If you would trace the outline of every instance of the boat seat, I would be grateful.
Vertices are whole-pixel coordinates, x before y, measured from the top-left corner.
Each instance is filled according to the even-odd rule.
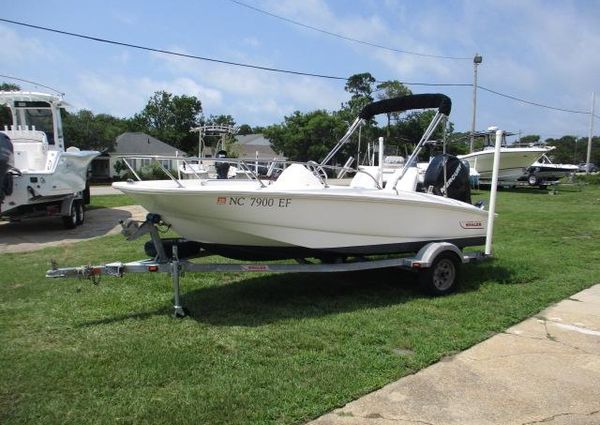
[[[44,170],[46,163],[46,154],[48,150],[48,143],[46,135],[43,131],[37,131],[34,127],[30,128],[26,126],[11,126],[11,128],[5,127],[3,132],[10,138],[13,145],[14,153],[14,167],[20,170]]]
[[[386,185],[386,189],[390,190],[394,189],[398,191],[415,191],[419,180],[419,169],[416,167],[409,167],[406,171],[404,175],[398,180],[403,170],[401,169],[396,170],[389,180]]]
[[[379,173],[379,167],[360,167],[360,171],[355,174],[350,183],[349,186],[353,188],[360,188],[373,189],[377,188],[377,184]]]
[[[322,182],[309,170],[301,164],[292,164],[283,171],[277,179],[269,187],[272,189],[301,189],[319,187],[323,187]]]
[[[14,167],[20,170],[44,170],[46,162],[47,145],[37,142],[22,142],[13,144],[14,154]]]

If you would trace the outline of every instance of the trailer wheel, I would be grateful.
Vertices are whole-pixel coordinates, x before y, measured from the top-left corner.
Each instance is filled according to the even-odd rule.
[[[76,206],[76,224],[81,226],[84,222],[85,218],[85,212],[84,201],[82,200],[78,200],[74,202]]]
[[[534,174],[533,173],[529,175],[528,180],[529,185],[533,186],[537,185],[538,181],[538,177]]]
[[[71,204],[70,210],[70,214],[62,217],[63,221],[63,224],[66,229],[72,229],[76,227],[77,223],[77,209],[76,204],[78,203],[74,200]]]
[[[435,296],[447,295],[455,290],[458,285],[459,275],[461,262],[453,252],[443,252],[437,256],[430,267],[419,272],[419,282],[422,288],[428,293]]]

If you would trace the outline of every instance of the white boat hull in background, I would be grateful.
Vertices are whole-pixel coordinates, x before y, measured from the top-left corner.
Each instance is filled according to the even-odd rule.
[[[503,147],[500,152],[500,162],[498,176],[498,182],[515,182],[526,173],[527,168],[552,148],[538,147],[517,148]],[[468,161],[470,167],[476,170],[480,176],[480,180],[491,180],[492,174],[494,152],[491,148],[485,150],[459,156],[459,158]]]
[[[56,155],[49,171],[27,170],[21,170],[21,176],[13,176],[13,189],[12,194],[5,197],[0,209],[1,214],[10,215],[11,210],[23,205],[29,205],[42,203],[68,195],[75,194],[84,190],[86,186],[87,170],[90,163],[99,153],[95,151],[68,151],[66,152],[50,152],[51,155]]]

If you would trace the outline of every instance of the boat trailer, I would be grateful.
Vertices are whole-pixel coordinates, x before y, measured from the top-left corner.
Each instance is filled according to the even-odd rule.
[[[86,278],[97,284],[101,275],[121,277],[127,273],[166,273],[171,275],[174,297],[174,317],[182,317],[186,315],[180,296],[180,277],[187,272],[258,272],[281,273],[311,273],[342,272],[388,268],[393,267],[418,272],[420,282],[432,295],[442,295],[452,292],[456,287],[461,264],[480,261],[491,257],[497,188],[497,184],[491,185],[485,251],[464,253],[455,245],[447,242],[431,242],[422,247],[415,256],[379,259],[355,258],[351,261],[332,263],[311,263],[303,259],[298,260],[298,264],[258,263],[236,264],[204,264],[194,263],[185,258],[180,258],[178,244],[172,244],[172,255],[167,257],[165,246],[159,235],[160,215],[148,214],[144,222],[129,220],[122,222],[123,234],[129,240],[133,240],[149,233],[154,249],[154,258],[126,263],[118,262],[95,266],[57,268],[55,262],[45,276],[49,278]],[[504,134],[503,130],[497,130],[496,137],[492,182],[497,183],[498,179],[501,140]],[[205,252],[200,252],[200,256],[212,254]]]
[[[59,268],[52,261],[52,268],[46,272],[46,278],[71,278],[88,279],[93,283],[98,284],[101,276],[123,277],[126,273],[165,273],[171,276],[174,301],[174,317],[184,317],[186,313],[181,301],[180,288],[180,278],[187,272],[257,272],[280,273],[321,273],[344,272],[389,268],[398,268],[418,273],[421,286],[432,295],[444,295],[451,292],[456,288],[461,264],[484,260],[492,256],[481,251],[464,253],[455,245],[447,242],[431,242],[420,249],[416,255],[391,258],[373,258],[359,257],[332,263],[310,262],[306,259],[297,259],[297,263],[286,264],[262,262],[256,262],[239,264],[233,263],[193,263],[191,259],[213,254],[202,249],[188,258],[180,255],[180,251],[186,251],[187,244],[195,242],[180,240],[182,244],[172,243],[172,253],[167,255],[164,240],[159,236],[160,216],[153,214],[148,214],[145,221],[126,220],[121,222],[122,234],[129,240],[135,240],[149,233],[155,254],[154,258],[125,263],[116,262],[99,265]]]

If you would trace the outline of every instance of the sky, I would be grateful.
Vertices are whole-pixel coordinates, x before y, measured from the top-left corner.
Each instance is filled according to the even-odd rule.
[[[263,14],[229,0],[164,1],[120,0],[31,0],[26,3],[0,0],[0,18],[138,45],[228,61],[342,77],[369,71],[378,81],[393,80],[432,83],[473,83],[473,56],[478,52],[484,60],[478,68],[479,86],[544,105],[578,111],[590,111],[593,91],[597,93],[596,115],[600,115],[600,0],[565,0],[240,0],[247,4],[285,18],[340,35],[398,50],[416,52],[422,55],[401,53],[342,39]],[[110,45],[0,22],[1,74],[42,83],[65,93],[65,99],[76,110],[83,108],[124,118],[141,111],[154,92],[160,90],[200,98],[205,115],[232,114],[237,124],[266,125],[280,123],[294,111],[336,110],[349,99],[343,81],[269,72]],[[534,106],[477,90],[476,128],[482,130],[492,126],[524,134],[540,134],[544,139],[568,134],[588,137],[591,115],[567,113]],[[473,87],[440,87],[408,86],[415,93],[443,93],[451,97],[454,106],[450,117],[457,131],[470,131],[473,111]],[[48,91],[41,87],[0,77],[0,82],[13,82],[28,90]],[[600,120],[596,119],[594,135],[600,134]],[[448,59],[425,56],[421,54],[462,58]]]

